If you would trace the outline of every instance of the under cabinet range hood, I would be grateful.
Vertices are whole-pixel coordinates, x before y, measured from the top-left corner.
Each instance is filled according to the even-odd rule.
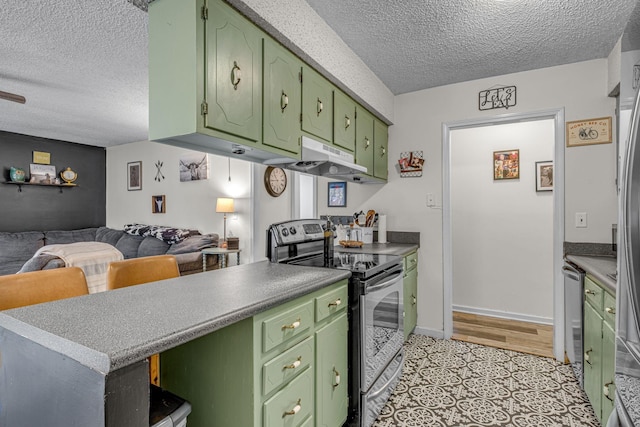
[[[301,150],[301,160],[287,158],[271,159],[264,162],[264,164],[275,166],[279,166],[287,169],[309,174],[350,181],[358,183],[383,183],[368,175],[366,167],[355,164],[353,155],[347,152],[320,142],[302,135]]]

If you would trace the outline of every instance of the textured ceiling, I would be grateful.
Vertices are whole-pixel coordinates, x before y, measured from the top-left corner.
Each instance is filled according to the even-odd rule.
[[[637,0],[408,0],[400,1],[378,0],[357,1],[353,0],[306,0],[316,11],[387,86],[395,94],[399,94],[463,81],[599,58],[606,58],[621,35]]]
[[[617,40],[638,0],[312,0],[307,1],[381,79],[396,94],[440,85],[607,56]],[[147,36],[146,0],[43,0],[35,2],[20,0],[0,0],[0,90],[25,96],[28,102],[24,105],[0,100],[0,130],[105,147],[147,139],[148,107]],[[627,51],[638,37],[627,37],[623,44]]]

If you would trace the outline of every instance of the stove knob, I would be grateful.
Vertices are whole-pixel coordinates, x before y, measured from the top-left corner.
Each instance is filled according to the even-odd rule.
[[[292,226],[292,228],[291,226],[289,230],[291,234],[292,235],[293,235],[297,234],[297,230]]]
[[[287,235],[288,237],[289,233],[287,229],[285,228],[283,228],[281,232],[282,232],[282,235],[286,237]]]

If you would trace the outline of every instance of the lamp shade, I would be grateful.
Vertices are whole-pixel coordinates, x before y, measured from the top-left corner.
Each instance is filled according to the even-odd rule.
[[[234,212],[234,199],[230,198],[217,198],[216,208],[216,212],[219,213],[230,213]]]

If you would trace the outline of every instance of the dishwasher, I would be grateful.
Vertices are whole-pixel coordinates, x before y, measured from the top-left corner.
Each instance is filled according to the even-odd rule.
[[[576,265],[566,260],[562,268],[562,272],[564,277],[564,315],[565,331],[564,335],[565,351],[565,360],[569,362],[581,387],[584,387],[583,380],[583,310],[584,288],[584,280],[585,272]]]

